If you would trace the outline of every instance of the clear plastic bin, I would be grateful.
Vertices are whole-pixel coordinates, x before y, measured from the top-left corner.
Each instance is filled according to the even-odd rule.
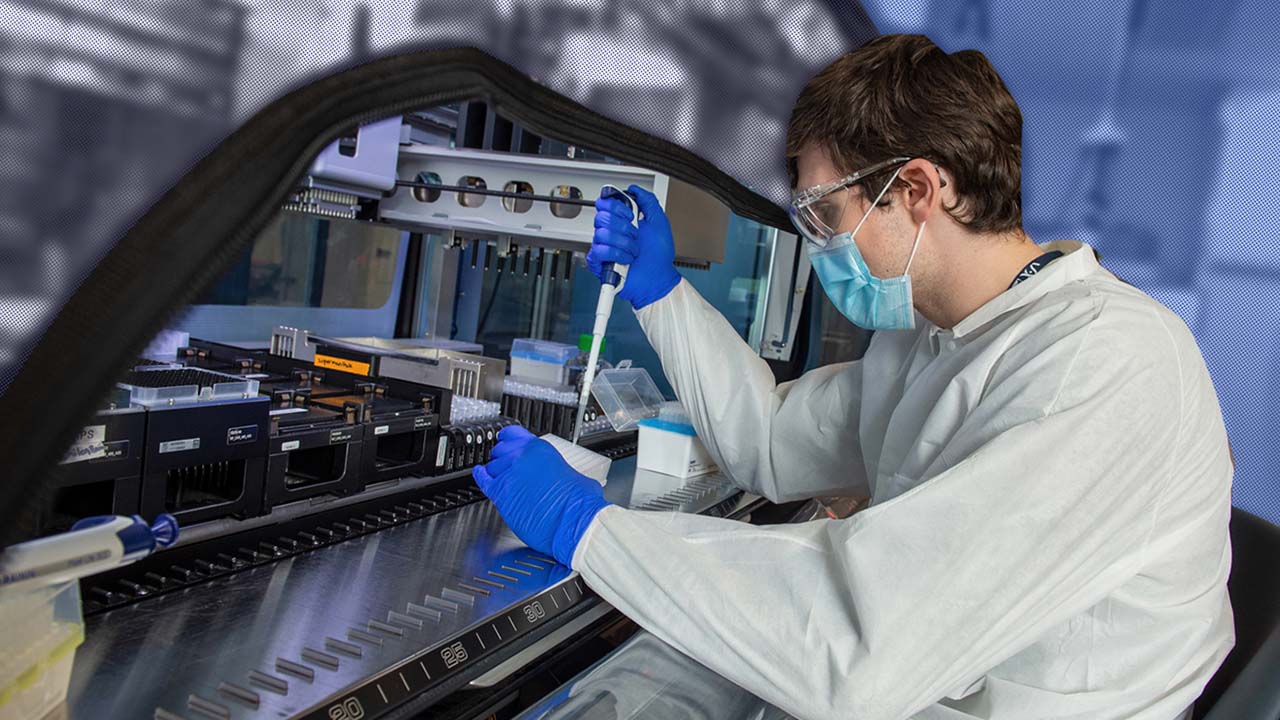
[[[5,653],[0,658],[0,720],[12,720],[43,717],[65,700],[76,648],[82,643],[84,635],[78,582],[73,581],[24,592],[0,592],[0,637],[4,637]]]
[[[664,403],[664,399],[646,369],[632,367],[601,370],[591,385],[591,392],[616,432],[635,428],[640,420],[657,416]]]

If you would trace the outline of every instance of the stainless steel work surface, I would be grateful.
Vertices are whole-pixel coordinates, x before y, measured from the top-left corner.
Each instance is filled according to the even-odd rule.
[[[78,651],[67,705],[73,718],[152,718],[158,708],[185,717],[272,717],[298,714],[345,688],[451,636],[470,625],[569,578],[569,569],[529,550],[507,528],[490,503],[478,502],[88,618],[85,642]]]
[[[729,506],[720,508],[719,515],[733,515],[735,510],[751,503],[758,498],[744,494],[732,484],[727,476],[718,471],[684,479],[647,470],[638,469],[635,455],[612,461],[604,490],[605,499],[620,506],[645,510],[702,513],[723,503]],[[732,499],[736,499],[737,503],[728,503]]]
[[[78,649],[68,700],[71,718],[127,717],[171,719],[284,717],[316,712],[322,717],[371,717],[438,682],[446,665],[450,670],[549,619],[580,600],[588,590],[571,570],[527,548],[510,531],[489,502],[483,500],[88,617],[85,643]],[[636,470],[634,457],[614,461],[604,493],[615,504],[646,509],[728,513],[744,500],[723,476],[714,474],[684,480]]]
[[[781,720],[789,716],[681,653],[643,630],[605,658],[520,715],[517,720],[652,720]]]

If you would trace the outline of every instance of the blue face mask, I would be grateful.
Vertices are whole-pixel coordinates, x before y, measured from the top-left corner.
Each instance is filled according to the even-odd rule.
[[[856,234],[897,176],[896,172],[852,231],[833,236],[820,251],[807,242],[810,261],[828,296],[837,309],[854,324],[867,329],[876,330],[911,329],[915,326],[911,283],[908,272],[924,230],[924,223],[919,227],[906,268],[902,275],[885,279],[875,277],[863,259],[855,240]]]

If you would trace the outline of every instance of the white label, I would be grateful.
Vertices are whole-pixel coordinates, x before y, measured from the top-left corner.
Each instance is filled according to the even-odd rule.
[[[229,428],[227,432],[227,445],[240,444],[254,442],[258,439],[258,426],[257,424]]]
[[[200,437],[162,442],[159,445],[158,453],[162,454],[186,451],[197,449],[200,447]]]
[[[273,416],[308,412],[306,408],[292,407],[294,408],[283,408],[270,410],[268,415]]]
[[[105,425],[84,426],[68,449],[61,463],[66,464],[81,462],[105,456],[106,452],[105,439]]]
[[[439,467],[443,466],[447,450],[448,440],[448,436],[441,436],[440,439],[436,461],[436,466]]]
[[[384,425],[382,426],[376,426],[374,429],[374,435],[376,436],[386,434],[389,430],[389,425]]]
[[[286,452],[298,449],[300,446],[300,441],[295,440],[284,442],[281,446],[281,451]]]

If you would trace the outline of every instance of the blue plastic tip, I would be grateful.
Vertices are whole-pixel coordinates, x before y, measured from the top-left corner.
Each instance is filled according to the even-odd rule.
[[[150,527],[151,532],[157,544],[161,547],[168,547],[174,544],[178,538],[180,529],[178,522],[175,517],[167,513],[163,513],[158,515],[155,521]]]

